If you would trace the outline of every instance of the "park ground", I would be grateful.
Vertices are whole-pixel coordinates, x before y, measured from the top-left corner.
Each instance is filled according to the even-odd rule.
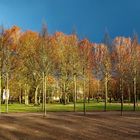
[[[104,103],[87,103],[86,106],[87,111],[85,117],[82,111],[83,107],[83,103],[78,103],[76,107],[76,112],[73,112],[73,104],[64,105],[60,104],[47,104],[47,113],[46,117],[43,116],[43,112],[41,112],[41,106],[35,106],[31,104],[27,106],[23,104],[9,104],[9,113],[5,113],[5,105],[2,105],[2,112],[0,115],[0,140],[140,140],[140,105],[137,106],[136,111],[132,111],[134,106],[131,104],[124,104],[124,109],[123,116],[120,115],[120,104],[115,103],[109,104],[108,103],[107,112],[103,111],[104,107]]]
[[[124,116],[120,116],[120,112],[118,111],[109,111],[105,112],[99,111],[98,112],[94,111],[95,112],[88,112],[85,117],[82,112],[48,112],[46,117],[43,117],[42,113],[11,113],[7,114],[3,113],[1,116],[0,121],[0,139],[3,140],[139,140],[140,138],[140,112],[138,111],[134,112],[130,111],[125,111],[123,115]]]

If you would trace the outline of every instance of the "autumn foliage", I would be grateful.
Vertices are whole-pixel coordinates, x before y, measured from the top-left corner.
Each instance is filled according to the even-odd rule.
[[[48,34],[46,27],[40,33],[31,31],[27,31],[23,32],[19,27],[15,26],[9,29],[1,29],[0,40],[0,65],[1,77],[2,83],[1,90],[7,85],[10,90],[10,100],[18,101],[23,102],[27,99],[30,102],[40,103],[43,99],[43,75],[44,73],[47,101],[52,102],[59,98],[59,102],[64,103],[72,102],[73,100],[82,99],[84,94],[85,100],[96,99],[106,99],[106,103],[109,101],[114,101],[118,102],[122,99],[131,102],[136,99],[134,98],[140,99],[140,48],[136,35],[133,38],[117,37],[111,41],[111,46],[104,42],[98,44],[91,42],[87,39],[80,40],[76,34],[67,35],[63,33],[59,32],[52,34]],[[8,77],[8,83],[6,82]],[[8,76],[6,79],[6,75]]]

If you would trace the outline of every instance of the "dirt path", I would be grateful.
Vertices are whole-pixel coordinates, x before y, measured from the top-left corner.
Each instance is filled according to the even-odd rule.
[[[139,140],[140,138],[140,112],[125,112],[123,117],[120,116],[120,112],[92,112],[88,113],[85,117],[82,113],[75,113],[65,112],[57,113],[59,112],[55,113],[48,113],[47,117],[46,118],[42,117],[42,114],[36,113],[20,113],[2,114],[2,115],[0,119],[0,140],[97,140]]]

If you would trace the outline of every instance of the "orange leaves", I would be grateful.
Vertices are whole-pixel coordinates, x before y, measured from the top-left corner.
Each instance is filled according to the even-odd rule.
[[[21,32],[19,27],[15,26],[13,26],[13,27],[4,31],[4,33],[3,40],[5,44],[10,44],[8,43],[12,44],[15,44],[18,40],[20,36],[20,34]]]
[[[21,36],[19,42],[20,40],[20,45],[21,47],[20,48],[23,53],[26,53],[24,55],[26,56],[29,52],[32,53],[34,53],[35,49],[37,46],[37,44],[39,40],[38,41],[39,37],[38,33],[30,31],[28,31],[24,32]]]
[[[58,68],[61,64],[63,68],[68,69],[76,69],[77,66],[79,70],[80,69],[84,68],[83,67],[89,72],[98,67],[104,71],[110,71],[110,70],[113,64],[115,68],[115,70],[117,69],[121,71],[127,71],[128,67],[126,66],[130,64],[133,65],[132,61],[137,58],[139,62],[140,60],[140,49],[139,45],[134,45],[137,44],[137,40],[132,41],[131,38],[117,37],[113,40],[114,49],[111,53],[109,49],[105,44],[106,43],[95,44],[97,43],[91,43],[88,39],[84,39],[79,41],[78,37],[74,34],[67,35],[61,32],[57,32],[52,35],[47,34],[45,37],[40,35],[36,32],[30,31],[21,32],[20,28],[16,26],[13,26],[13,27],[4,31],[3,37],[4,47],[8,47],[11,53],[12,52],[18,52],[19,55],[21,59],[21,61],[25,61],[25,59],[27,63],[29,59],[36,62],[35,66],[41,67],[41,63],[45,61],[43,69],[47,68],[46,67],[47,62],[49,62],[53,63],[54,67]]]
[[[79,46],[82,53],[89,53],[89,52],[92,47],[92,43],[90,43],[88,39],[83,39],[85,40],[81,40],[79,43]]]
[[[90,43],[88,39],[83,39],[85,40],[81,40],[78,45],[79,45],[79,54],[81,58],[82,64],[83,62],[84,68],[85,66],[89,69],[92,69],[93,63],[93,44],[91,42]]]
[[[115,47],[113,59],[115,60],[116,65],[116,69],[121,76],[123,76],[127,71],[128,73],[129,69],[128,65],[132,64],[131,63],[131,46],[132,42],[130,38],[118,37],[114,39],[114,43]]]
[[[56,83],[56,81],[54,77],[50,75],[47,77],[47,81],[49,85],[52,85]]]

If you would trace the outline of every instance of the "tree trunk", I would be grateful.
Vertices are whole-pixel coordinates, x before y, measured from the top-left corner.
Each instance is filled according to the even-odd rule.
[[[63,89],[64,87],[64,93],[63,91],[64,97],[64,105],[66,105],[66,84],[65,81],[63,87],[64,85]]]
[[[133,84],[134,88],[134,112],[136,109],[136,76],[134,76],[134,86]]]
[[[28,105],[29,103],[29,99],[28,92],[28,88],[26,86],[25,93],[25,105]]]
[[[37,86],[35,92],[35,105],[38,105],[38,90],[39,86]]]
[[[8,113],[8,103],[9,97],[8,96],[9,89],[8,85],[9,87],[9,82],[8,73],[6,73],[6,113]]]
[[[86,101],[85,88],[85,76],[84,67],[83,69],[83,107],[84,115],[86,115]]]
[[[83,86],[83,90],[84,102],[84,106],[83,107],[84,111],[84,115],[86,115],[86,101],[85,88],[85,81],[84,79]]]
[[[90,103],[90,98],[91,86],[90,81],[91,83],[90,79],[90,75],[89,77],[89,81],[88,92],[88,103]]]
[[[0,72],[0,116],[2,111],[1,104],[1,70]]]
[[[108,79],[106,74],[105,79],[105,102],[104,111],[108,110],[107,109],[107,104],[108,92]]]
[[[44,71],[42,74],[42,85],[43,83],[42,88],[42,95],[43,93],[42,98],[42,109],[44,112],[44,90],[45,92],[44,87],[44,78],[45,80],[44,75]]]
[[[19,96],[19,102],[21,105],[22,101],[22,94],[21,83],[20,85],[20,89],[19,93],[20,91]]]
[[[123,98],[123,81],[124,80],[120,79],[120,86],[121,98],[121,117],[123,114],[123,101],[124,103]]]
[[[73,99],[74,103],[74,112],[76,112],[76,95],[77,85],[76,80],[76,76],[75,73],[73,79],[74,77],[74,95]]]
[[[21,104],[21,99],[22,101],[21,96],[21,95],[19,95],[19,104]]]
[[[69,100],[69,95],[67,95],[67,103],[71,102]]]
[[[25,101],[25,105],[28,105],[29,103],[29,98],[26,90]]]
[[[46,116],[46,77],[45,75],[44,84],[44,116]]]
[[[129,85],[128,87],[128,92],[129,102],[129,106],[131,102],[131,91]]]

